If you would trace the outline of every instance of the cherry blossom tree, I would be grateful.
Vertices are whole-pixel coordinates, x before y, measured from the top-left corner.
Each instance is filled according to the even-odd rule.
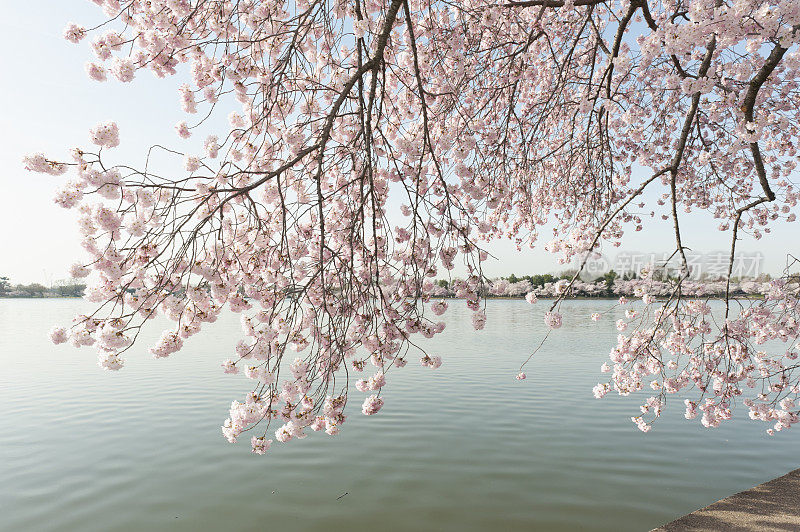
[[[680,274],[655,296],[649,293],[647,274],[634,291],[645,307],[628,313],[612,356],[611,379],[594,390],[599,397],[611,389],[624,395],[650,387],[656,391],[633,421],[647,431],[671,393],[688,394],[687,418],[701,410],[707,427],[729,418],[735,402],[746,403],[752,417],[787,427],[797,421],[797,284],[786,278],[773,282],[763,300],[735,304],[728,286],[724,320],[714,322],[707,304],[687,296],[688,267],[681,232],[682,213],[698,209],[710,213],[730,240],[731,269],[738,240],[745,234],[765,238],[776,221],[794,221],[798,194],[790,179],[796,167],[800,100],[800,4],[794,0],[466,0],[454,3],[411,0],[91,0],[106,12],[107,22],[91,29],[70,23],[64,37],[75,44],[88,38],[95,57],[85,68],[93,80],[131,82],[143,71],[186,78],[178,97],[187,120],[174,126],[178,136],[150,149],[182,158],[183,174],[160,173],[150,165],[107,164],[107,155],[125,136],[114,121],[90,130],[90,147],[75,148],[70,161],[37,154],[25,158],[28,170],[70,177],[54,201],[76,211],[87,259],[73,266],[72,277],[88,277],[87,297],[98,311],[52,333],[53,341],[99,348],[101,367],[117,370],[145,322],[159,313],[176,322],[150,350],[157,357],[169,356],[225,309],[240,313],[244,336],[223,366],[226,373],[244,373],[251,391],[233,406],[222,430],[231,442],[249,430],[254,453],[265,453],[273,438],[283,442],[304,436],[306,428],[336,434],[346,419],[343,410],[353,388],[368,395],[361,411],[372,416],[382,408],[381,390],[391,372],[418,356],[425,367],[438,368],[442,359],[419,349],[415,339],[441,333],[445,301],[429,305],[437,274],[460,267],[467,275],[449,286],[474,312],[475,329],[484,327],[482,266],[491,240],[510,237],[519,247],[540,245],[568,261],[583,258],[575,277],[558,283],[545,322],[554,329],[563,323],[558,307],[575,286],[586,261],[603,246],[619,246],[625,230],[643,231],[648,217],[672,220]],[[221,113],[230,126],[203,138],[204,151],[186,149],[188,139]],[[768,355],[757,346],[771,339],[788,349]],[[748,386],[761,394],[741,399]]]

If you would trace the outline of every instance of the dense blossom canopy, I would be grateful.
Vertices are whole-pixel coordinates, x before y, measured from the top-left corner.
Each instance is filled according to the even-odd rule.
[[[104,164],[105,151],[117,147],[125,134],[111,121],[89,132],[94,149],[74,149],[73,161],[60,161],[38,154],[25,158],[28,169],[58,176],[72,170],[55,203],[77,211],[87,259],[73,268],[74,277],[90,276],[87,298],[99,305],[96,314],[78,317],[69,331],[55,330],[53,341],[98,347],[101,367],[118,370],[142,323],[159,312],[177,323],[150,349],[157,358],[171,355],[225,308],[240,313],[244,333],[223,371],[245,375],[252,387],[243,402],[234,402],[222,431],[231,441],[251,429],[253,452],[264,453],[272,442],[304,437],[305,429],[339,432],[353,376],[367,416],[384,406],[380,393],[391,373],[415,356],[431,369],[442,365],[440,357],[417,351],[413,338],[441,333],[445,301],[428,305],[436,290],[434,279],[458,267],[464,274],[450,285],[474,312],[473,325],[480,330],[487,320],[481,305],[486,242],[509,237],[520,246],[540,245],[568,260],[586,260],[603,245],[619,246],[625,230],[643,230],[649,217],[672,220],[682,273],[652,293],[645,271],[633,294],[646,304],[618,324],[621,333],[610,359],[611,379],[594,390],[599,397],[611,389],[625,395],[649,387],[656,391],[633,421],[646,431],[670,394],[686,394],[688,418],[700,411],[707,427],[729,418],[736,401],[749,406],[751,417],[785,428],[796,422],[797,285],[789,277],[772,282],[764,298],[732,310],[727,286],[725,316],[715,322],[705,301],[687,297],[684,285],[689,274],[681,238],[680,216],[695,209],[709,212],[731,241],[731,266],[742,232],[761,239],[775,221],[794,221],[799,193],[790,181],[798,161],[800,3],[795,0],[466,0],[456,3],[413,0],[95,0],[109,21],[90,30],[70,23],[63,36],[72,43],[89,39],[95,58],[85,66],[92,80],[130,82],[147,70],[159,77],[185,75],[178,97],[187,119],[175,126],[175,151],[212,116],[226,114],[230,127],[204,139],[203,153],[184,153],[182,175]],[[563,325],[557,306],[579,277],[559,283],[545,321],[553,329]],[[783,344],[771,355],[758,346],[772,339]]]

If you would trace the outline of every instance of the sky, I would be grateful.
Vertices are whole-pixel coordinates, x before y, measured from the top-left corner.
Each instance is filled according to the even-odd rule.
[[[157,79],[149,72],[140,72],[132,83],[124,84],[114,81],[99,84],[86,77],[83,64],[93,56],[87,41],[74,45],[61,38],[66,23],[75,22],[88,27],[104,19],[101,11],[88,0],[60,0],[44,5],[14,0],[0,0],[0,51],[0,162],[2,186],[0,199],[0,276],[9,276],[14,284],[37,282],[47,285],[68,277],[68,266],[82,258],[74,211],[61,209],[51,199],[64,178],[26,172],[21,163],[23,155],[39,152],[68,161],[69,148],[88,145],[88,130],[100,121],[115,120],[120,126],[122,145],[113,152],[114,161],[141,164],[148,146],[157,142],[183,150],[187,147],[174,133],[174,123],[187,118],[178,105],[177,88],[185,77]],[[488,249],[495,258],[486,264],[485,273],[490,277],[563,271],[570,266],[559,264],[556,257],[541,249],[519,251],[509,242],[492,243]],[[798,234],[797,224],[774,225],[772,233],[758,242],[747,236],[737,246],[751,264],[758,260],[757,273],[778,274],[785,266],[788,252],[794,252]],[[649,220],[641,233],[627,233],[621,248],[604,251],[605,264],[613,268],[622,255],[629,257],[660,256],[674,249],[671,221]],[[729,234],[716,231],[717,222],[701,212],[683,217],[684,243],[705,264],[712,264],[730,245]]]

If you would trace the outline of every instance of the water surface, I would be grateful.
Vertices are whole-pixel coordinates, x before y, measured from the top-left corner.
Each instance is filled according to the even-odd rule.
[[[647,530],[695,509],[799,467],[797,428],[771,438],[764,433],[765,425],[747,420],[744,409],[736,413],[737,421],[711,431],[684,419],[681,402],[674,400],[650,434],[640,433],[628,419],[638,411],[637,400],[609,395],[598,402],[590,390],[602,377],[598,370],[618,335],[611,314],[596,324],[588,316],[612,305],[606,301],[574,301],[563,304],[565,323],[526,366],[528,381],[513,380],[519,364],[542,337],[544,305],[531,306],[523,301],[489,300],[487,329],[475,334],[463,302],[452,302],[445,333],[425,343],[430,353],[442,356],[445,364],[435,372],[414,363],[390,375],[382,411],[369,419],[357,412],[362,394],[354,391],[348,421],[338,437],[312,433],[306,440],[274,445],[265,457],[251,455],[248,442],[230,445],[218,431],[232,400],[242,398],[248,389],[244,377],[223,375],[218,364],[230,355],[239,333],[238,316],[226,315],[169,359],[154,360],[145,349],[162,329],[154,322],[117,374],[99,370],[93,350],[51,345],[45,335],[54,323],[67,324],[74,314],[92,307],[79,300],[3,300],[0,306],[0,530],[261,530],[346,531],[372,529],[389,531],[568,530],[627,531]]]

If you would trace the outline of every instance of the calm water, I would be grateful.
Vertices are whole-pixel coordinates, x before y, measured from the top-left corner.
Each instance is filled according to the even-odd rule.
[[[640,404],[631,398],[593,399],[591,389],[601,376],[598,369],[616,338],[612,317],[593,324],[587,316],[610,306],[609,302],[576,301],[564,305],[565,325],[527,367],[528,381],[513,380],[518,365],[541,335],[543,306],[517,301],[489,301],[487,330],[474,334],[463,302],[451,304],[446,332],[425,344],[431,353],[443,356],[445,364],[436,372],[411,364],[390,376],[382,412],[368,419],[355,411],[361,400],[352,401],[349,420],[341,434],[334,438],[314,433],[303,441],[275,445],[265,457],[250,454],[249,443],[227,444],[219,430],[231,400],[241,398],[247,390],[244,377],[223,375],[219,366],[240,336],[237,316],[226,316],[170,359],[153,360],[143,343],[127,357],[127,366],[119,373],[105,373],[96,366],[94,351],[49,344],[45,333],[55,323],[66,323],[88,304],[77,300],[0,300],[0,530],[266,530],[453,530],[645,530],[800,466],[798,429],[767,437],[762,425],[744,419],[713,431],[683,420],[683,406],[675,400],[650,434],[639,433],[629,420]],[[161,329],[155,323],[145,341],[156,337]]]

